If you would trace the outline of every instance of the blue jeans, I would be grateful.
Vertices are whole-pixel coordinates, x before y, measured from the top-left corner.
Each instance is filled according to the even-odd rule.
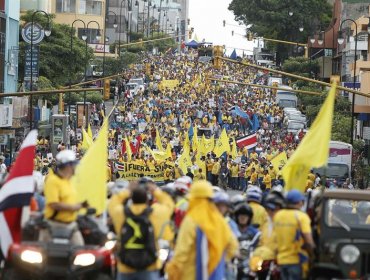
[[[280,265],[280,269],[281,277],[282,280],[299,280],[303,279],[302,276],[302,269],[300,264],[293,264],[289,265]]]
[[[129,273],[121,273],[119,272],[117,276],[117,280],[159,280],[159,272],[157,271],[137,271],[139,272]]]

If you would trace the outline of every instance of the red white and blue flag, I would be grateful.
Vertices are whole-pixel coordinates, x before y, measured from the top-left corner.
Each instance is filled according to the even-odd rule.
[[[0,243],[2,254],[5,258],[7,256],[10,245],[21,241],[21,227],[22,207],[30,205],[29,204],[34,191],[35,185],[33,177],[33,171],[36,145],[37,141],[37,130],[32,130],[27,136],[22,144],[17,158],[14,165],[11,169],[3,185],[0,190]]]
[[[246,147],[247,149],[251,149],[257,146],[257,138],[256,133],[254,133],[249,135],[240,137],[236,139],[236,144],[239,148],[243,148]]]

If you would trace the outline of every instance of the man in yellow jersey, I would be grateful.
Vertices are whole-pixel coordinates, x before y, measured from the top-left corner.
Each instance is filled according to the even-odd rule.
[[[284,280],[296,279],[299,280],[304,278],[304,267],[307,267],[309,255],[315,247],[311,230],[311,222],[309,216],[300,210],[304,203],[305,196],[297,190],[292,190],[287,193],[286,197],[287,209],[280,210],[273,218],[274,226],[274,232],[276,240],[277,250],[277,262],[280,267],[281,277]]]
[[[87,202],[82,203],[78,203],[77,196],[77,191],[70,181],[75,172],[75,168],[78,162],[75,153],[70,150],[63,150],[56,155],[56,169],[50,172],[46,179],[44,188],[45,200],[45,206],[46,204],[44,215],[47,220],[49,225],[53,228],[67,228],[73,231],[71,239],[71,243],[75,245],[84,245],[84,241],[76,222],[78,211],[82,208],[88,206]],[[48,229],[40,231],[39,241],[48,242],[51,239],[49,231]]]
[[[268,217],[267,213],[265,209],[261,204],[262,200],[262,193],[261,189],[257,186],[249,186],[246,193],[247,195],[247,201],[253,211],[253,218],[251,224],[255,226],[255,227],[262,228],[267,221]]]
[[[270,190],[272,185],[272,180],[270,175],[269,174],[268,170],[266,170],[268,169],[264,170],[264,174],[263,179],[262,181],[264,185],[265,185],[267,190]]]

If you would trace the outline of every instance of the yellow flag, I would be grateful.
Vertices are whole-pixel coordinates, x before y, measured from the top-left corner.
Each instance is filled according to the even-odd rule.
[[[106,200],[107,192],[106,185],[108,178],[107,170],[108,158],[107,150],[108,142],[108,121],[105,120],[96,139],[83,157],[76,169],[75,177],[73,177],[72,182],[76,187],[79,201],[83,201],[87,200],[90,206],[96,209],[98,215],[102,214],[106,208]]]
[[[326,165],[327,163],[329,152],[329,144],[330,140],[333,116],[336,87],[336,83],[333,83],[327,97],[320,110],[317,116],[306,135],[302,140],[297,149],[289,159],[282,171],[286,187],[285,188],[286,190],[297,189],[301,191],[305,190],[307,175],[310,169],[311,168],[320,167]]]
[[[193,129],[194,133],[192,139],[192,145],[193,151],[197,151],[199,148],[199,144],[197,134],[197,128],[195,125]]]
[[[88,124],[87,134],[88,134],[91,139],[93,139],[92,129],[91,128],[90,124]]]
[[[157,150],[162,151],[164,151],[162,144],[162,141],[157,127],[156,132],[156,144]]]
[[[186,150],[190,151],[190,143],[189,138],[188,131],[186,131],[185,136],[183,149]]]
[[[172,158],[172,150],[171,152],[172,148],[172,147],[170,143],[167,144],[166,153],[166,158]]]
[[[126,151],[129,162],[130,161],[132,160],[132,153],[130,143],[128,139],[127,138],[126,136],[124,140],[125,143]]]
[[[182,154],[181,155],[178,160],[178,164],[180,168],[183,172],[185,175],[187,172],[187,168],[192,166],[192,164],[190,156],[190,151],[188,149],[184,149]]]
[[[271,164],[272,164],[275,171],[278,172],[279,170],[279,166],[285,166],[285,165],[287,162],[287,155],[285,151],[283,151],[271,160]]]
[[[82,149],[85,150],[86,150],[92,145],[93,141],[92,139],[88,134],[84,128],[82,128],[82,138],[83,136],[82,143]]]
[[[203,134],[204,139],[205,153],[206,154],[213,151],[215,144],[214,136],[213,135],[210,139],[206,139]]]
[[[233,138],[232,141],[232,146],[231,153],[232,159],[236,159],[237,155],[237,148],[235,138]]]
[[[217,141],[216,145],[214,149],[214,154],[215,152],[216,157],[220,157],[224,152],[230,152],[229,138],[228,137],[225,129],[224,128],[220,136],[220,137]]]

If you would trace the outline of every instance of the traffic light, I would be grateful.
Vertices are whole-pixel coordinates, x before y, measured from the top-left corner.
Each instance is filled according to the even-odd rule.
[[[227,26],[226,25],[226,20],[223,20],[223,27]]]
[[[253,33],[249,32],[247,34],[247,39],[248,41],[252,41],[253,39]]]
[[[234,36],[234,31],[230,32],[232,33],[232,36]]]
[[[213,60],[214,68],[219,69],[221,69],[222,65],[222,60],[218,57],[222,57],[223,55],[223,46],[214,46],[213,51]]]
[[[105,79],[104,82],[104,92],[103,99],[105,100],[109,100],[110,96],[110,79]]]
[[[192,27],[189,31],[189,39],[193,38],[192,37],[192,33],[194,32],[194,28]]]
[[[147,76],[149,76],[151,72],[151,67],[150,63],[146,63],[145,66],[145,72]]]

